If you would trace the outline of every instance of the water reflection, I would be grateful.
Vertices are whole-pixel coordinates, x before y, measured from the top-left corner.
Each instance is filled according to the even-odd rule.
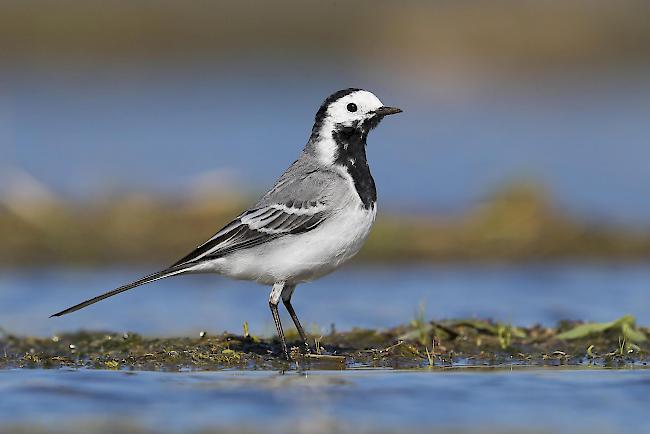
[[[161,432],[191,432],[211,429],[220,430],[280,432],[330,432],[345,429],[357,432],[433,432],[505,432],[639,432],[646,423],[645,398],[650,391],[647,370],[553,370],[500,371],[488,373],[463,370],[452,373],[389,371],[361,371],[292,373],[285,375],[269,372],[219,372],[180,374],[149,372],[66,371],[14,370],[0,372],[0,391],[5,398],[0,401],[0,416],[4,427],[20,426],[32,430],[54,426],[75,432],[91,429],[97,432],[141,432],[146,429]]]

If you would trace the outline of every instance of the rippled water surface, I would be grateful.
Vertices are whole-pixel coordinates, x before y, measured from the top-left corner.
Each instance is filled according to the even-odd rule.
[[[650,428],[647,418],[650,372],[641,365],[636,370],[570,369],[521,369],[480,370],[473,368],[426,371],[365,370],[288,372],[193,372],[171,373],[80,370],[0,370],[0,432],[51,430],[79,432],[189,432],[208,431],[321,432],[343,431],[421,432],[647,432]],[[650,324],[650,268],[643,266],[546,266],[515,267],[453,266],[397,268],[351,267],[311,284],[300,286],[294,298],[296,307],[304,321],[322,328],[389,327],[411,320],[420,302],[425,302],[427,316],[440,318],[474,316],[525,325],[537,322],[551,324],[562,318],[602,321],[633,313],[641,325]],[[13,333],[45,335],[84,328],[166,335],[195,333],[199,330],[240,332],[243,320],[250,321],[252,332],[270,335],[274,332],[267,304],[267,287],[208,276],[191,276],[163,281],[142,287],[62,318],[48,319],[50,313],[131,279],[147,270],[68,270],[52,269],[7,273],[0,275],[0,325]]]
[[[647,398],[650,393],[650,370],[501,370],[494,372],[464,369],[460,371],[310,371],[305,373],[245,372],[234,371],[189,373],[129,372],[72,370],[18,370],[0,371],[0,419],[5,428],[18,426],[31,428],[66,429],[82,432],[89,429],[135,431],[191,432],[201,430],[245,429],[269,432],[327,432],[334,429],[392,432],[453,431],[508,432],[646,432],[650,427],[647,417]]]

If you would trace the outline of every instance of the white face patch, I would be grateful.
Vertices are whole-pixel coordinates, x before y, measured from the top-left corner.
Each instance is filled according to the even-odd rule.
[[[330,105],[327,111],[326,120],[334,124],[341,124],[346,126],[350,126],[355,122],[361,121],[373,116],[373,112],[383,106],[382,102],[372,93],[364,90],[359,90],[339,99]]]
[[[382,102],[371,92],[363,90],[359,90],[351,93],[331,103],[327,110],[321,126],[319,140],[316,144],[319,159],[325,164],[330,165],[334,163],[338,149],[336,144],[331,134],[337,125],[350,126],[376,116],[373,112],[383,106]]]

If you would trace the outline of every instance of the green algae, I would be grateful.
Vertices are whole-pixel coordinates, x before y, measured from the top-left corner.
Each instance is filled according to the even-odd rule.
[[[203,333],[197,337],[145,337],[140,335],[82,331],[46,338],[5,334],[0,337],[0,368],[76,368],[130,370],[155,370],[168,371],[241,369],[245,370],[328,369],[371,367],[396,368],[442,368],[472,366],[488,366],[493,367],[519,365],[525,366],[596,365],[617,367],[645,365],[649,362],[650,346],[647,340],[632,340],[624,334],[624,323],[638,336],[646,336],[650,329],[629,326],[630,318],[626,316],[610,323],[608,327],[589,328],[590,333],[576,333],[589,325],[566,321],[555,327],[516,327],[484,320],[470,319],[431,321],[418,320],[406,325],[384,330],[355,329],[344,332],[333,331],[325,336],[311,336],[313,357],[301,355],[299,343],[295,338],[291,341],[293,362],[289,363],[282,358],[278,340],[233,334],[209,335]]]
[[[588,323],[579,325],[558,335],[559,339],[571,340],[575,339],[584,338],[602,333],[611,330],[619,331],[622,338],[635,343],[644,342],[648,339],[644,333],[636,328],[636,321],[634,317],[630,315],[626,315],[613,321],[601,323]]]

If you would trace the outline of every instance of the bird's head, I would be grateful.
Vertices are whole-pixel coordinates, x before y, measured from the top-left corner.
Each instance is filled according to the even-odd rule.
[[[377,126],[385,116],[402,112],[399,108],[385,106],[373,93],[362,89],[348,88],[334,93],[325,99],[316,114],[310,141],[323,160],[332,161],[336,158],[341,146],[349,146],[343,141],[352,142],[358,142],[364,147],[368,132]],[[337,146],[332,146],[335,141]]]

